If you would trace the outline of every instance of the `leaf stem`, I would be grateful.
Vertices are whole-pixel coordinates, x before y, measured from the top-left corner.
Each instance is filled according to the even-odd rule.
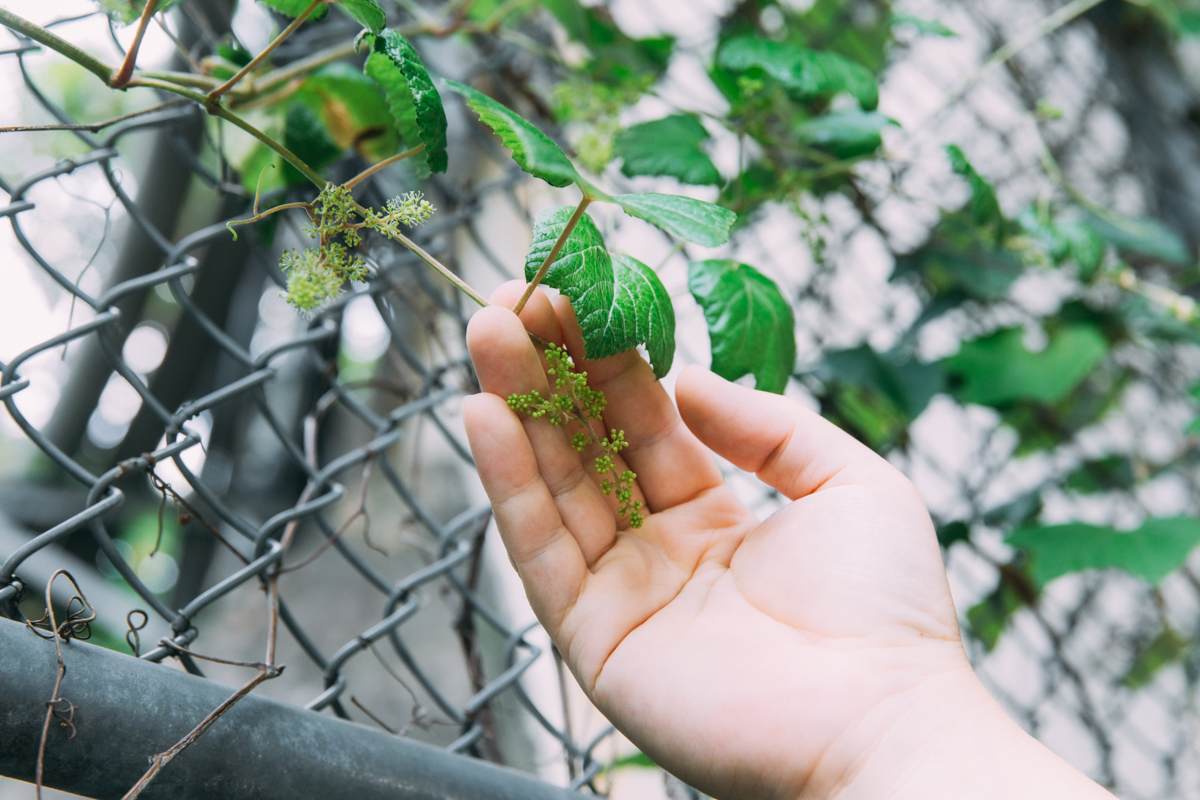
[[[322,50],[286,66],[268,72],[254,83],[255,93],[259,95],[267,93],[292,80],[329,63],[354,54],[354,43],[347,43]]]
[[[328,183],[302,160],[283,145],[227,109],[219,105],[208,106],[206,95],[157,79],[139,77],[131,78],[128,87],[148,87],[162,89],[192,100],[205,107],[208,113],[226,120],[248,133],[269,147],[281,156],[319,188],[324,188]]]
[[[585,211],[594,198],[585,194],[573,212],[553,246],[551,250],[526,288],[523,294],[512,310],[515,314],[519,315],[537,287],[543,279]]]
[[[20,34],[36,41],[63,55],[91,72],[102,80],[107,85],[112,77],[113,69],[91,55],[53,33],[5,9],[0,6],[0,24]]]
[[[383,160],[371,166],[348,181],[344,184],[345,188],[351,189],[378,171],[394,163],[422,152],[425,148],[425,144],[421,144],[416,147]]]
[[[439,261],[406,236],[397,231],[388,235],[395,239],[433,268],[456,287],[482,307],[486,307],[490,304],[468,284]]]
[[[124,88],[128,83],[133,73],[142,40],[149,23],[158,5],[159,0],[146,0],[138,24],[133,41],[127,50],[124,60],[117,74],[112,79],[109,84],[114,89]]]
[[[206,106],[215,106],[222,96],[260,63],[304,22],[307,17],[315,10],[322,0],[312,0],[306,9],[254,58],[224,83],[211,91],[206,100]]]

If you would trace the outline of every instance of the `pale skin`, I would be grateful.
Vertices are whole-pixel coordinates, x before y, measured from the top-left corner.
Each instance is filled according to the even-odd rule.
[[[1109,794],[1023,732],[989,696],[967,663],[934,529],[920,496],[902,473],[832,424],[791,400],[737,386],[695,366],[679,374],[674,403],[636,351],[587,363],[571,305],[537,290],[518,318],[510,312],[524,286],[505,284],[471,320],[467,340],[484,392],[463,402],[466,431],[502,537],[536,613],[590,699],[639,748],[679,778],[717,798],[957,799],[988,800],[1113,799]],[[608,395],[603,429],[623,429],[630,445],[617,467],[637,472],[635,495],[647,505],[645,525],[635,530],[616,516],[614,500],[600,493],[591,450],[578,455],[569,445],[571,430],[517,415],[504,403],[509,394],[549,390],[542,359],[526,331],[566,346],[593,386]],[[752,473],[793,501],[769,519],[760,520],[725,486],[712,453]]]

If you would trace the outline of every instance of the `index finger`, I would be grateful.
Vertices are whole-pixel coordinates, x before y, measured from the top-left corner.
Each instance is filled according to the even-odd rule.
[[[607,429],[623,430],[629,446],[620,453],[638,477],[637,481],[651,512],[661,511],[692,499],[707,490],[723,485],[723,478],[710,451],[682,421],[674,404],[648,364],[634,349],[605,359],[584,362],[585,349],[574,311],[566,297],[560,295],[553,303],[568,350],[582,371],[587,371],[590,387],[604,392],[607,402],[603,417]]]

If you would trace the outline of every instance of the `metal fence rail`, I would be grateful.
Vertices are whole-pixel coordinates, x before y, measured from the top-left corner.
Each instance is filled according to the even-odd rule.
[[[517,800],[568,800],[579,795],[518,773],[322,715],[310,714],[294,706],[250,695],[222,716],[220,736],[202,738],[182,753],[144,793],[145,798],[218,797],[253,797],[267,800],[318,797],[334,800],[389,800],[400,797],[421,800],[474,800],[483,797]],[[74,641],[62,652],[71,683],[76,736],[69,747],[57,746],[46,750],[46,770],[59,787],[103,799],[122,797],[145,770],[145,753],[164,751],[184,736],[194,724],[226,699],[227,689],[214,683]],[[0,619],[0,691],[6,699],[0,727],[0,773],[33,781],[46,698],[52,693],[56,668],[55,647],[15,622]]]

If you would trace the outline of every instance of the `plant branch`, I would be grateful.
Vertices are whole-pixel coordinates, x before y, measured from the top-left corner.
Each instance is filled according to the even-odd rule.
[[[255,95],[265,94],[287,83],[295,78],[300,77],[322,66],[354,54],[354,46],[352,42],[324,49],[279,69],[272,70],[254,82]]]
[[[261,683],[266,680],[276,677],[282,672],[282,668],[267,664],[256,665],[259,670],[256,675],[200,722],[196,727],[177,743],[167,750],[151,757],[151,766],[133,787],[124,795],[123,800],[132,800],[138,797],[146,787],[164,767],[208,730],[224,713]]]
[[[352,189],[361,182],[382,169],[394,163],[417,154],[424,151],[425,145],[421,144],[416,147],[383,160],[373,165],[357,175],[344,184],[345,188]]]
[[[549,253],[528,285],[523,294],[512,310],[515,314],[519,315],[530,298],[538,285],[543,279],[585,211],[588,205],[592,202],[593,198],[585,194],[564,227]]]
[[[21,132],[52,131],[58,130],[98,132],[104,128],[129,119],[153,113],[190,102],[184,99],[170,101],[137,111],[129,113],[100,122],[88,124],[21,126],[0,127],[0,133]]]
[[[204,89],[211,89],[218,84],[217,80],[207,75],[170,71],[139,71],[136,77],[150,78],[162,80],[182,86]]]
[[[206,105],[215,106],[223,95],[259,64],[304,22],[307,17],[315,10],[322,0],[312,0],[305,10],[256,56],[223,84],[210,92],[206,101]]]
[[[138,24],[133,41],[127,50],[125,58],[116,76],[112,78],[109,84],[112,88],[119,89],[124,88],[128,83],[135,69],[137,57],[143,37],[157,7],[159,0],[146,0]]]
[[[38,42],[63,55],[91,72],[102,80],[107,85],[112,77],[113,69],[91,55],[53,33],[5,9],[0,6],[0,24],[22,35]]]
[[[471,287],[435,258],[429,254],[413,241],[399,232],[395,232],[391,235],[398,241],[433,268],[460,290],[482,307],[486,307],[490,304]]]
[[[208,113],[226,120],[250,134],[276,152],[310,180],[318,189],[323,189],[327,183],[323,178],[297,156],[283,145],[227,109],[218,104],[209,106],[205,95],[158,79],[135,77],[129,82],[128,87],[146,87],[162,89],[192,100],[205,107]]]

